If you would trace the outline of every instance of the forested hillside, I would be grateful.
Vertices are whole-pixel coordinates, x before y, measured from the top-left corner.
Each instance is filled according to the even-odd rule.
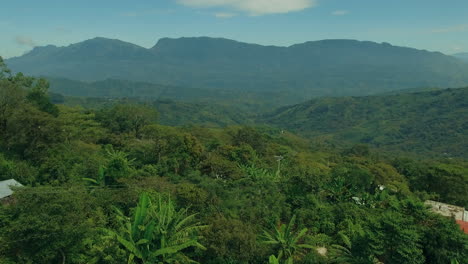
[[[418,160],[402,157],[387,159],[362,144],[345,149],[319,148],[306,139],[278,129],[240,126],[220,128],[192,127],[171,127],[158,124],[158,109],[164,111],[164,106],[128,101],[107,104],[96,109],[53,104],[48,94],[48,83],[42,79],[35,79],[19,74],[13,76],[0,59],[0,180],[15,179],[26,187],[13,188],[14,194],[8,201],[0,203],[0,263],[181,263],[222,264],[277,263],[436,263],[468,263],[468,239],[453,219],[437,215],[424,206],[423,200],[430,199],[468,207],[468,163],[462,160],[448,159],[431,160],[422,155]],[[344,107],[329,113],[336,121],[327,121],[332,129],[355,125],[352,120],[340,119],[342,114],[353,114],[361,120],[374,118],[372,114],[351,102],[361,100],[376,108],[411,105],[414,95],[410,94],[383,99],[361,98],[326,99],[318,109],[318,100],[279,111],[275,121],[301,107],[317,109],[318,113],[308,115],[304,122],[328,111],[324,105]],[[456,131],[466,123],[466,89],[454,89],[427,94],[416,101],[429,112],[435,111],[432,105],[439,104],[442,118],[455,114],[462,120],[452,128]],[[375,115],[397,118],[405,109],[394,108],[395,113],[377,111]],[[314,120],[315,129],[325,131],[325,127]],[[336,104],[338,99],[347,104]]]
[[[254,112],[261,110],[271,109],[276,107],[295,103],[304,99],[300,96],[293,93],[270,92],[266,91],[263,92],[215,89],[207,89],[162,85],[151,83],[109,79],[101,81],[89,82],[76,81],[67,79],[46,77],[50,84],[50,92],[61,94],[65,96],[102,98],[111,99],[128,98],[145,101],[164,100],[174,100],[179,101],[218,104],[222,103],[246,108]]]
[[[22,56],[9,59],[7,62],[14,71],[19,71],[38,76],[47,76],[89,81],[112,79],[128,80],[194,88],[233,90],[240,90],[252,92],[279,92],[292,95],[296,102],[318,96],[349,96],[375,94],[400,89],[419,87],[459,87],[468,85],[468,65],[453,57],[439,53],[394,46],[387,43],[380,44],[368,41],[344,40],[331,40],[313,41],[286,47],[265,46],[243,43],[231,40],[203,37],[199,38],[162,39],[152,48],[148,49],[129,43],[118,40],[99,38],[88,40],[65,47],[48,46],[35,48],[30,52]],[[121,97],[129,91],[124,91]]]
[[[360,143],[369,145],[391,155],[402,153],[411,153],[416,156],[425,155],[436,157],[467,157],[467,151],[468,119],[467,107],[468,88],[447,89],[427,88],[415,88],[386,93],[378,96],[321,98],[297,105],[278,108],[279,103],[256,101],[254,96],[244,96],[216,98],[216,93],[197,99],[189,94],[181,95],[184,99],[176,100],[153,99],[149,96],[145,98],[114,98],[65,97],[54,94],[51,98],[54,102],[71,106],[79,106],[89,109],[100,109],[120,103],[144,103],[158,109],[160,125],[183,126],[193,125],[213,127],[224,127],[232,125],[246,125],[261,124],[270,125],[302,135],[321,145],[329,145],[343,148]],[[127,82],[115,81],[116,89]],[[113,81],[107,81],[108,85],[112,86]],[[271,108],[277,108],[273,113]]]
[[[347,142],[368,144],[388,151],[399,152],[412,152],[416,154],[433,155],[451,157],[468,157],[468,88],[461,88],[412,93],[405,93],[390,95],[359,97],[327,98],[312,100],[308,102],[292,106],[281,108],[274,112],[264,116],[264,121],[275,126],[295,132],[307,137],[321,138],[325,141],[337,143],[343,143]]]
[[[120,98],[108,99],[102,98],[64,97],[57,94],[51,94],[51,100],[55,101],[56,103],[78,108],[91,110],[93,111],[107,109],[119,104],[144,104],[152,108],[158,109],[158,123],[171,126],[189,126],[194,125],[199,126],[220,128],[235,125],[251,125],[255,123],[259,113],[253,107],[264,109],[264,107],[255,105],[246,104],[238,106],[231,104],[225,104],[210,102],[185,102],[170,100],[142,100],[134,98]]]

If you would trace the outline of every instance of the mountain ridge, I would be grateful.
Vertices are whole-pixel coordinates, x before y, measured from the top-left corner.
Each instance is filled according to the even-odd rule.
[[[115,39],[96,38],[62,47],[49,46],[36,48],[23,56],[7,59],[7,63],[13,71],[21,71],[28,74],[72,79],[84,81],[95,81],[107,79],[119,79],[187,87],[252,91],[295,92],[301,97],[366,95],[417,87],[458,87],[468,85],[468,65],[453,57],[440,53],[367,41],[335,39],[304,42],[286,47],[252,44],[221,38],[198,37],[194,38],[160,39],[152,48],[146,48],[127,42]]]

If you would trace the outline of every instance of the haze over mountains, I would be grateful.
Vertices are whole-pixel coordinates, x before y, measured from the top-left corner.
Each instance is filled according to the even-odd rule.
[[[463,61],[468,62],[468,52],[463,52],[465,53],[459,53],[452,55],[455,57]]]
[[[267,46],[243,43],[231,40],[201,37],[199,38],[161,39],[155,46],[149,49],[118,40],[99,38],[88,40],[65,47],[48,46],[35,48],[30,52],[22,56],[8,59],[7,63],[12,70],[38,76],[58,77],[84,81],[95,81],[113,79],[155,83],[161,85],[255,92],[294,93],[297,102],[302,98],[321,96],[339,96],[376,94],[400,89],[420,87],[459,87],[468,85],[468,65],[459,59],[436,52],[432,52],[366,41],[346,40],[332,40],[312,41],[287,47]]]

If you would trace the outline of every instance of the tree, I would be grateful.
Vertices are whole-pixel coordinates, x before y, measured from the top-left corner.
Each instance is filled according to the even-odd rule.
[[[88,195],[86,190],[82,188],[60,188],[40,187],[38,188],[23,188],[16,190],[14,197],[16,202],[5,208],[0,207],[0,256],[7,256],[15,263],[77,263],[70,260],[86,250],[84,245],[85,239],[93,237],[97,225],[101,220],[100,209],[96,210],[94,199]]]
[[[132,171],[132,166],[133,160],[129,159],[127,153],[120,151],[115,150],[112,148],[106,150],[108,158],[107,165],[103,170],[105,185],[110,185],[117,184],[117,180],[124,178],[129,177]]]
[[[20,74],[16,76],[12,76],[11,72],[6,66],[1,57],[0,58],[0,134],[0,138],[4,138],[8,126],[11,121],[11,117],[13,114],[23,102],[26,93],[22,88],[20,84],[24,83],[28,84],[32,80],[27,78]]]
[[[128,263],[197,263],[184,254],[185,249],[193,247],[203,249],[205,248],[198,241],[200,237],[197,233],[205,227],[195,220],[196,214],[187,215],[187,209],[176,210],[171,200],[165,200],[159,195],[155,204],[152,202],[148,193],[141,193],[139,201],[131,219],[125,216],[120,210],[116,210],[119,222],[121,223],[121,229],[117,231],[110,231],[127,251],[129,255],[128,259]]]
[[[264,153],[264,152],[266,148],[265,136],[253,128],[249,127],[242,127],[235,132],[233,133],[232,138],[234,145],[239,146],[243,144],[245,144],[249,145],[258,153]]]
[[[58,108],[51,103],[47,94],[48,84],[46,80],[27,77],[20,73],[13,75],[0,58],[0,144],[9,151],[24,157],[37,157],[39,152],[45,149],[50,145],[61,140],[61,132],[60,125],[55,118],[58,114]]]
[[[57,117],[59,113],[59,110],[57,106],[51,102],[48,93],[49,84],[47,80],[40,78],[42,79],[35,80],[34,84],[27,94],[26,99],[32,103],[37,106],[38,109],[42,111],[50,114]]]
[[[148,125],[143,130],[144,139],[153,141],[152,153],[147,153],[147,156],[152,156],[160,172],[171,172],[175,174],[182,174],[188,171],[193,170],[200,164],[201,156],[203,152],[203,147],[196,137],[188,133],[182,133],[173,128],[169,128],[155,125]]]
[[[99,113],[98,117],[105,127],[107,127],[114,132],[119,133],[133,133],[137,138],[141,138],[141,132],[142,128],[154,122],[156,122],[158,115],[157,111],[152,107],[146,105],[138,104],[117,104],[111,108],[104,110]]]
[[[421,239],[421,235],[411,218],[399,213],[388,211],[383,214],[378,218],[372,220],[371,226],[368,232],[369,240],[371,241],[370,245],[375,255],[381,261],[385,263],[397,263],[420,264],[425,262],[425,257],[423,254]]]
[[[212,260],[216,259],[220,262],[224,262],[227,260],[234,260],[239,262],[237,263],[253,263],[254,258],[259,252],[256,242],[256,234],[252,225],[240,220],[220,216],[210,219],[210,226],[205,230],[204,234],[207,250],[207,255],[206,259],[212,261],[212,263],[218,263]]]
[[[451,260],[458,260],[460,264],[465,263],[464,264],[468,263],[468,236],[461,231],[455,221],[442,216],[429,213],[426,213],[421,226],[423,233],[422,241],[424,241],[423,246],[424,255],[425,255],[427,263],[433,263],[437,264],[450,263]]]

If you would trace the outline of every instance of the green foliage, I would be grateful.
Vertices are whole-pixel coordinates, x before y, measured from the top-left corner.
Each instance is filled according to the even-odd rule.
[[[428,163],[402,159],[399,159],[394,161],[395,166],[400,173],[408,178],[411,186],[414,191],[423,191],[431,193],[435,193],[444,201],[458,205],[468,207],[468,197],[465,192],[468,190],[468,171],[465,163],[461,162],[456,163],[452,162],[441,163],[437,162]]]
[[[114,132],[121,133],[133,133],[138,138],[140,138],[142,128],[149,124],[154,122],[157,120],[158,114],[156,110],[150,106],[133,104],[119,104],[107,109],[102,110],[100,114],[99,112],[98,118],[105,126],[110,129]]]
[[[321,98],[288,107],[284,107],[265,115],[262,120],[272,125],[295,132],[308,137],[317,137],[330,144],[348,145],[357,143],[366,144],[394,154],[411,152],[415,155],[430,155],[436,157],[467,157],[467,141],[466,118],[459,118],[467,116],[466,98],[468,98],[468,88],[459,88],[416,93],[358,97]],[[355,154],[359,152],[361,156],[367,151],[361,144],[344,154]]]
[[[269,264],[280,264],[280,263],[277,258],[273,255],[269,257]]]
[[[63,260],[78,257],[79,253],[85,251],[84,239],[93,237],[96,227],[102,223],[102,216],[99,210],[93,210],[94,199],[86,194],[85,190],[78,187],[70,188],[53,188],[41,187],[36,189],[30,188],[18,190],[15,196],[15,203],[5,208],[0,208],[0,239],[2,243],[0,250],[0,255],[8,257],[16,263],[57,263]]]
[[[187,209],[176,210],[170,199],[164,202],[160,195],[155,204],[151,201],[150,196],[146,193],[142,193],[137,206],[134,211],[132,219],[125,217],[121,211],[117,210],[118,219],[121,224],[121,230],[109,232],[115,235],[120,244],[123,246],[128,253],[128,263],[166,263],[196,263],[183,253],[184,250],[191,247],[204,248],[198,241],[199,237],[198,232],[205,227],[195,221],[195,214],[187,215]]]
[[[369,238],[371,241],[371,247],[380,260],[385,263],[424,263],[425,259],[422,248],[421,239],[421,235],[413,224],[411,224],[411,219],[406,218],[402,215],[392,212],[388,212],[374,220],[370,229]]]
[[[46,83],[20,74],[13,75],[0,61],[0,180],[15,179],[27,187],[13,189],[14,195],[0,200],[0,263],[142,263],[185,263],[196,262],[209,264],[286,263],[427,263],[444,264],[457,261],[466,264],[468,238],[453,220],[430,212],[422,202],[428,198],[467,207],[468,163],[462,159],[430,159],[422,152],[418,160],[384,154],[379,150],[362,145],[333,147],[321,138],[305,138],[271,127],[229,127],[222,129],[196,126],[172,127],[155,124],[155,109],[129,100],[123,106],[118,99],[97,110],[65,106],[51,106]],[[450,93],[463,93],[459,91],[439,91],[442,99],[454,100]],[[413,95],[401,95],[403,101],[413,99]],[[346,123],[335,123],[337,130]],[[280,219],[292,219],[283,224]],[[345,109],[349,103],[338,106]]]
[[[205,244],[207,248],[207,260],[212,260],[217,259],[221,261],[236,260],[240,263],[250,263],[255,260],[257,255],[262,254],[257,243],[257,235],[253,225],[246,223],[237,219],[227,218],[222,215],[209,219],[210,226],[204,232]]]
[[[276,251],[278,256],[278,260],[285,263],[292,264],[294,260],[300,259],[303,255],[305,249],[314,249],[313,245],[306,244],[302,242],[303,237],[304,237],[309,229],[305,228],[298,231],[293,230],[296,217],[297,216],[293,216],[288,224],[280,224],[279,228],[275,226],[275,231],[271,233],[267,231],[264,231],[263,238],[264,243],[273,246]]]
[[[457,225],[453,220],[434,215],[428,215],[426,219],[423,220],[424,225],[421,226],[423,233],[422,241],[424,241],[423,248],[427,263],[451,263],[455,260],[459,260],[459,263],[466,263],[468,259],[468,236],[459,230]]]
[[[59,112],[59,110],[57,106],[51,102],[49,98],[47,93],[49,86],[48,82],[44,79],[39,79],[25,98],[34,104],[42,111],[50,114],[54,116],[58,116]]]

